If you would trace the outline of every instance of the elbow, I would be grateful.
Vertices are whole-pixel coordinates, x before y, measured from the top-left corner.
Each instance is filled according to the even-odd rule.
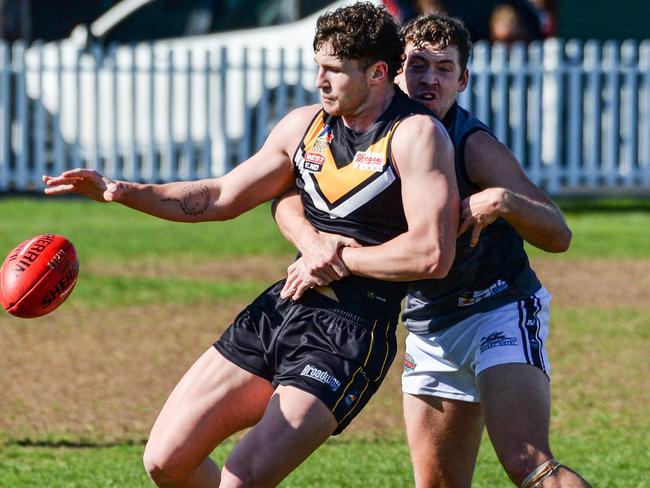
[[[565,252],[569,249],[572,238],[572,233],[567,226],[562,232],[556,234],[555,238],[552,243],[546,251],[553,253],[561,253]]]
[[[565,233],[562,234],[558,240],[558,246],[556,251],[554,252],[560,253],[565,252],[569,249],[572,238],[572,232],[567,228]]]
[[[428,252],[422,262],[422,267],[418,279],[441,279],[446,277],[452,265],[454,258],[454,252],[449,253],[445,253],[439,248],[435,248]]]

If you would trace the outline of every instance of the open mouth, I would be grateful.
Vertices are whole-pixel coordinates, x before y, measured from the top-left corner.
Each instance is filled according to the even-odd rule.
[[[421,101],[424,102],[429,102],[437,100],[439,97],[434,93],[420,93],[422,94],[418,94],[416,98]]]

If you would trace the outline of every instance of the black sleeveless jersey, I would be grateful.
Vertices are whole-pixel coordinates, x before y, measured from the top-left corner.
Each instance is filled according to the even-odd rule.
[[[447,276],[439,280],[422,280],[411,283],[403,317],[404,324],[411,332],[426,333],[444,329],[476,313],[489,311],[511,302],[531,296],[542,286],[530,265],[522,238],[512,226],[503,219],[497,219],[494,223],[482,230],[476,247],[470,247],[471,229],[457,238],[455,260]],[[479,120],[455,103],[442,121],[454,145],[456,176],[461,200],[480,191],[470,180],[465,169],[464,152],[467,138],[477,131],[485,131],[494,137],[489,129]]]
[[[401,198],[401,183],[392,159],[390,147],[393,134],[400,121],[413,114],[430,114],[427,109],[411,99],[395,86],[396,93],[387,109],[367,132],[356,132],[345,126],[341,117],[331,116],[321,109],[310,123],[294,156],[296,179],[307,219],[319,230],[352,237],[364,245],[381,244],[406,231],[407,225]],[[376,317],[390,317],[399,314],[401,302],[406,292],[406,282],[389,282],[351,275],[330,285],[343,306],[355,312]]]

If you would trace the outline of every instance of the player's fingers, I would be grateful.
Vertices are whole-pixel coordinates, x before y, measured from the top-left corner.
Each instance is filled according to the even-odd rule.
[[[336,273],[336,277],[334,280],[340,279],[349,275],[349,271],[344,263],[338,255],[337,258],[333,261],[332,266],[332,270]]]
[[[68,183],[77,181],[76,179],[72,179],[67,177],[60,176],[54,177],[46,176],[43,181],[44,181],[47,186],[53,186],[58,185],[64,183]]]
[[[474,227],[472,231],[472,235],[470,245],[471,247],[475,247],[477,244],[483,227],[477,223]]]
[[[294,301],[299,299],[307,290],[311,288],[311,285],[306,282],[303,281],[297,285],[292,296],[291,297]]]
[[[66,177],[89,178],[95,178],[99,177],[99,173],[95,170],[82,168],[74,168],[76,169],[67,170],[61,173],[61,176]]]
[[[330,282],[335,281],[339,279],[339,277],[337,273],[331,265],[320,271],[321,272],[315,273],[323,280],[327,282],[324,284],[329,284]]]
[[[321,272],[316,272],[318,273],[313,273],[311,276],[313,283],[314,284],[318,286],[324,286],[328,284],[333,280],[329,279],[325,274]]]
[[[473,222],[474,221],[470,218],[464,218],[462,215],[461,218],[459,226],[457,235],[459,236],[465,233],[471,226]]]
[[[343,245],[347,246],[348,247],[356,247],[354,248],[362,247],[362,246],[359,242],[352,238],[344,238],[343,241]]]
[[[294,269],[293,264],[288,268],[288,274],[284,285],[282,289],[280,295],[282,299],[290,297],[293,293],[295,289],[296,285],[297,274]]]
[[[341,263],[333,263],[332,268],[335,274],[335,277],[331,281],[335,281],[340,279],[349,275],[349,271],[348,271],[346,266]]]
[[[292,280],[291,282],[287,280],[284,285],[280,293],[280,298],[285,299],[289,297],[293,294],[295,290],[295,286]]]
[[[44,189],[44,193],[48,195],[56,195],[68,193],[74,191],[74,185],[70,184],[62,184],[57,186],[47,187]]]

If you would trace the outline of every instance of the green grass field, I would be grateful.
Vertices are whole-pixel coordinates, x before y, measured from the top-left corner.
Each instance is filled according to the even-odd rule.
[[[69,301],[47,318],[25,321],[0,313],[0,487],[152,487],[140,465],[144,438],[168,390],[187,366],[216,336],[214,322],[222,328],[239,308],[281,275],[293,252],[276,230],[266,205],[232,222],[213,224],[174,224],[148,217],[116,205],[105,205],[74,199],[0,198],[0,255],[37,233],[63,233],[75,243],[82,263],[79,282]],[[650,302],[647,291],[650,284],[650,204],[645,201],[621,201],[561,202],[574,235],[570,252],[551,256],[531,249],[532,263],[554,295],[550,352],[553,363],[552,446],[558,459],[578,470],[597,487],[650,487],[650,419],[649,400]],[[281,485],[287,487],[406,487],[414,485],[402,430],[399,393],[399,365],[395,365],[384,387],[346,434],[330,440]],[[486,437],[481,448],[473,487],[510,487]],[[233,445],[227,442],[212,455],[220,464]],[[162,370],[165,378],[151,379]]]

